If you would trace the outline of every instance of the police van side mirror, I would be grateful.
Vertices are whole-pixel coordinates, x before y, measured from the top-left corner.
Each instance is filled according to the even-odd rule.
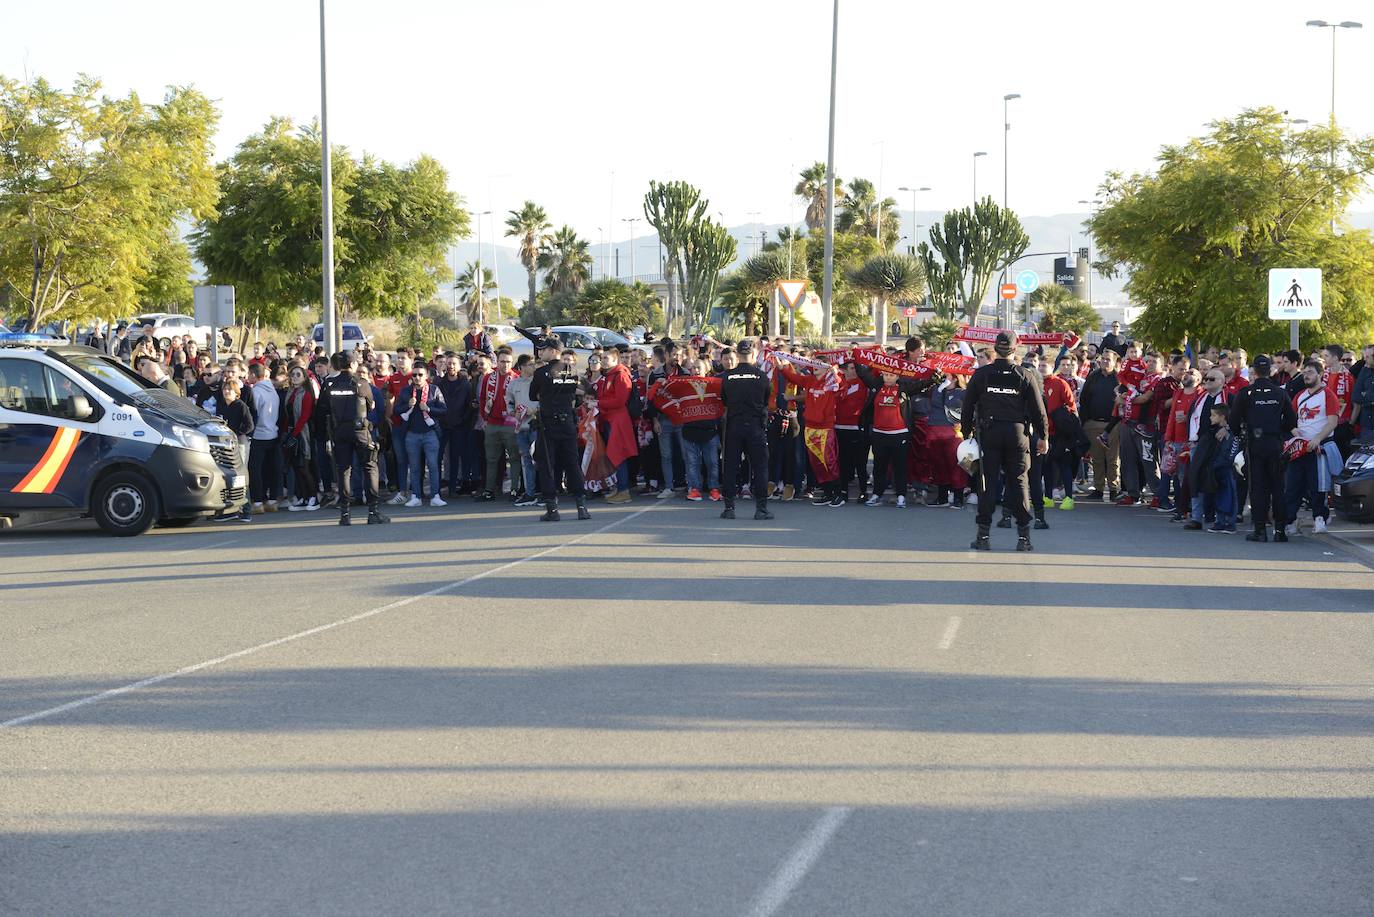
[[[68,406],[69,415],[70,419],[77,421],[84,421],[89,419],[95,411],[86,396],[79,394],[70,396]]]

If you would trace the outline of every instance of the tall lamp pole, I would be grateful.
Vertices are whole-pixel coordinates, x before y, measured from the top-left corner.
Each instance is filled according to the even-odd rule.
[[[977,191],[977,186],[978,162],[979,158],[984,157],[988,154],[984,151],[973,152],[973,201],[976,206],[978,200]]]
[[[482,269],[482,216],[491,215],[491,210],[475,213],[477,225],[477,249],[476,268],[474,278],[476,288],[475,292],[478,310],[477,320],[482,323],[486,323],[484,303],[484,277]]]
[[[834,189],[835,176],[834,169],[836,96],[839,0],[833,0],[832,43],[832,53],[826,181],[826,218],[824,242],[824,267],[822,301],[822,337],[828,341],[832,335],[832,304],[835,212]]]
[[[1009,110],[1009,101],[1022,98],[1017,92],[1003,95],[1004,112],[1004,209],[1009,209],[1009,135],[1010,131]],[[1000,325],[1007,328],[1010,324],[1010,305],[1006,300],[1001,299],[999,294],[999,315],[1001,319]],[[1004,267],[1001,276],[1001,284],[1005,284],[1007,280],[1007,268]]]
[[[634,225],[641,218],[635,217],[633,218],[622,218],[622,222],[626,222],[630,224],[631,237],[630,242],[630,275],[629,280],[632,285],[635,280],[635,245],[636,239]]]
[[[1336,95],[1336,35],[1338,29],[1362,29],[1362,23],[1351,21],[1344,21],[1336,23],[1330,23],[1323,20],[1309,20],[1305,24],[1310,27],[1327,28],[1331,29],[1331,94],[1329,122],[1332,133],[1330,148],[1330,164],[1334,173],[1335,159],[1335,139],[1336,117],[1335,113]],[[1334,234],[1336,227],[1336,199],[1335,190],[1333,185],[1332,196],[1331,229]]]
[[[898,190],[912,193],[912,224],[911,245],[912,253],[914,254],[916,244],[917,214],[917,194],[920,192],[927,192],[933,189],[927,186],[914,187],[902,186]]]
[[[321,139],[322,143],[322,269],[323,339],[327,352],[332,355],[338,351],[340,343],[336,331],[336,308],[334,288],[334,278],[332,194],[332,174],[331,149],[328,133],[325,0],[320,0]]]

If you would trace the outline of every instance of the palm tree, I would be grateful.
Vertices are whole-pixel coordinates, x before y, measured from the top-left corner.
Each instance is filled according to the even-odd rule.
[[[638,292],[632,287],[616,279],[610,278],[589,282],[579,295],[577,309],[579,316],[586,324],[621,330],[626,330],[648,321],[648,311]]]
[[[551,238],[548,231],[552,226],[544,209],[528,199],[519,211],[509,211],[506,221],[506,236],[519,238],[519,257],[528,274],[528,303],[533,304],[536,296],[539,253],[548,245]]]
[[[804,219],[809,231],[820,227],[825,223],[826,213],[826,163],[817,162],[800,173],[800,179],[794,189],[794,195],[807,200],[807,207]],[[841,179],[835,176],[835,197],[837,204],[846,196]]]
[[[718,293],[720,302],[725,312],[734,319],[743,321],[746,336],[752,337],[756,334],[756,330],[766,319],[766,311],[769,299],[767,294],[761,294],[757,286],[746,277],[742,269],[731,273],[722,280]]]
[[[923,266],[917,258],[902,254],[882,254],[871,259],[850,274],[849,280],[859,291],[873,298],[873,316],[877,344],[886,346],[887,305],[891,302],[915,299],[923,293],[925,280]]]
[[[469,262],[464,272],[455,279],[455,287],[461,297],[470,323],[484,321],[487,303],[486,292],[495,288],[496,284],[491,269],[481,267],[479,279],[479,262]]]
[[[837,230],[848,232],[854,232],[879,237],[886,249],[893,250],[900,235],[900,221],[896,211],[897,201],[890,197],[878,200],[876,187],[866,179],[858,178],[850,182],[844,205],[837,216]],[[881,219],[881,233],[877,230]]]
[[[552,236],[547,245],[538,255],[537,266],[547,271],[545,280],[547,288],[553,293],[578,293],[589,280],[593,259],[589,252],[589,242],[580,238],[570,226],[564,225]]]

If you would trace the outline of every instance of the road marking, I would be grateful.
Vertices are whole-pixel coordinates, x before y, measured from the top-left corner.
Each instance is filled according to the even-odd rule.
[[[227,539],[222,541],[213,543],[206,545],[201,545],[169,553],[165,556],[169,557],[176,556],[198,550],[205,550],[225,546],[233,543],[234,539]]]
[[[942,636],[938,644],[938,649],[943,650],[949,650],[956,638],[961,624],[961,617],[956,615],[950,617]]]
[[[803,839],[791,855],[776,871],[768,884],[755,900],[753,906],[748,913],[750,917],[772,917],[783,906],[812,867],[831,838],[853,811],[848,807],[830,807],[822,816]]]
[[[0,731],[46,719],[83,707],[127,694],[231,661],[354,623],[413,604],[424,599],[447,593],[574,545],[608,531],[657,507],[655,503],[613,521],[595,530],[539,552],[489,569],[460,580],[451,582],[415,595],[344,618],[175,670],[111,689],[50,708],[0,722]]]

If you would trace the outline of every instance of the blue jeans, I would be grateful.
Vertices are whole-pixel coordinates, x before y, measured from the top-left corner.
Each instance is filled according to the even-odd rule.
[[[407,432],[404,426],[393,426],[391,431],[392,441],[392,450],[396,460],[397,472],[397,480],[394,482],[398,491],[404,491],[407,487],[409,463],[409,451],[407,447]]]
[[[720,440],[718,435],[701,444],[684,437],[682,441],[686,478],[689,489],[702,491],[702,468],[704,463],[706,470],[706,490],[714,490],[719,488],[719,476],[718,457]]]
[[[526,493],[533,494],[537,492],[538,488],[533,453],[537,431],[531,429],[517,430],[516,435],[516,446],[520,457],[523,474],[524,489]]]
[[[441,482],[439,470],[440,445],[436,429],[429,429],[422,432],[408,431],[404,440],[410,484],[409,491],[415,497],[421,497],[423,493],[423,472],[427,466],[429,473],[431,496],[438,496]]]
[[[1199,523],[1204,523],[1209,512],[1213,514],[1217,524],[1229,526],[1235,524],[1236,508],[1236,490],[1234,477],[1229,467],[1222,467],[1215,471],[1218,482],[1218,489],[1212,493],[1194,493],[1191,498],[1191,519]]]
[[[675,478],[674,471],[674,442],[679,450],[685,453],[685,448],[680,427],[673,424],[661,417],[659,421],[659,441],[663,489],[671,489]]]
[[[616,477],[618,489],[622,491],[628,491],[630,487],[630,480],[628,470],[628,461],[623,461],[616,468]]]
[[[1296,528],[1297,518],[1303,499],[1307,498],[1312,508],[1314,517],[1329,518],[1329,512],[1326,494],[1318,490],[1318,461],[1323,460],[1320,452],[1306,453],[1288,464],[1285,481],[1285,494],[1287,505],[1287,524]]]

